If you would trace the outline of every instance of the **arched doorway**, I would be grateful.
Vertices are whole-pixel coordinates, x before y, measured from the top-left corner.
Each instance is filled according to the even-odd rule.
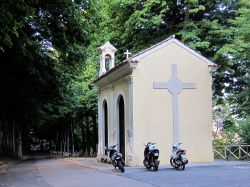
[[[125,158],[125,118],[124,101],[123,97],[122,95],[118,97],[118,108],[119,124],[119,142],[120,152],[122,153],[124,160]]]
[[[103,111],[104,127],[104,146],[107,147],[108,147],[108,109],[106,100],[104,100],[103,105]],[[105,154],[107,154],[106,149],[105,150]]]

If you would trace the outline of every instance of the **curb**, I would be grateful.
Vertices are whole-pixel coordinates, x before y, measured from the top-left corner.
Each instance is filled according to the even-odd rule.
[[[111,170],[108,170],[103,168],[91,166],[87,164],[82,163],[79,161],[75,160],[63,159],[64,161],[73,163],[74,164],[79,165],[86,168],[93,169],[100,171],[102,171],[106,173],[115,174],[117,173],[113,172],[112,171],[114,170],[109,171]]]
[[[0,166],[0,174],[3,173],[7,172],[10,166],[15,164],[19,161],[10,161],[5,163],[1,165]]]
[[[9,163],[5,163],[5,164],[0,165],[0,169],[4,167],[9,165]]]
[[[98,165],[98,161],[94,163],[97,164],[97,165],[92,165],[92,163],[88,162],[88,161],[84,163],[84,161],[71,159],[63,159],[63,161],[69,162],[79,166],[100,171],[111,174],[118,175],[120,176],[121,173],[119,171],[112,167],[108,168],[104,166],[103,163],[102,164],[101,162],[99,167]],[[235,166],[240,165],[243,163],[241,162],[229,162],[225,164],[225,162],[214,162],[212,163],[191,163],[186,166],[189,168],[205,167],[222,166]],[[160,168],[172,168],[170,164],[164,164],[160,166],[162,167]],[[144,167],[129,167],[132,168],[138,168],[142,169]],[[246,163],[250,163],[250,162],[244,162]],[[102,167],[103,164],[104,167]],[[111,164],[110,166],[112,166]]]
[[[4,163],[1,165],[0,164],[0,168],[2,168],[8,166],[12,164],[14,164],[20,161],[18,160],[14,160],[12,161],[8,161]]]

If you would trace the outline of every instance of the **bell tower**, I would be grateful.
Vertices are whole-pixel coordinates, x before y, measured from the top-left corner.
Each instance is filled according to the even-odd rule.
[[[98,48],[99,49],[100,57],[100,67],[99,76],[103,75],[104,74],[108,71],[114,67],[114,59],[115,53],[117,50],[108,40],[107,42]]]

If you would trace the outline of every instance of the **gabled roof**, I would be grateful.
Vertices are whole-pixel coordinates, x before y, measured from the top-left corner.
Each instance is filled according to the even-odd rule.
[[[130,61],[139,61],[143,58],[152,53],[164,47],[173,42],[177,44],[178,45],[191,53],[205,62],[210,66],[217,66],[217,65],[197,52],[190,48],[180,41],[176,39],[174,35],[173,35],[168,38],[146,49],[132,56],[123,62]]]
[[[190,48],[180,41],[176,39],[174,35],[173,35],[168,38],[138,53],[125,60],[119,64],[118,64],[113,68],[102,75],[93,82],[95,83],[107,76],[112,74],[119,69],[123,67],[127,64],[141,61],[143,58],[164,47],[168,45],[173,42],[191,53],[202,60],[207,63],[208,66],[217,66],[217,65],[208,59],[197,52]],[[108,45],[110,44],[106,43],[107,45],[104,44],[103,47]]]

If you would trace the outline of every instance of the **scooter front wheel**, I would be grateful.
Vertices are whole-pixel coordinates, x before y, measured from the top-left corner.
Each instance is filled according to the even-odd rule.
[[[119,161],[118,166],[122,173],[126,172],[125,171],[124,165],[120,162]]]
[[[185,164],[184,163],[178,168],[181,170],[185,170]]]
[[[177,167],[174,169],[179,170],[184,170],[185,169],[185,165],[181,160],[177,160],[177,164],[176,162]]]
[[[158,170],[159,164],[158,166],[158,161],[156,160],[154,160],[153,166],[153,170],[156,171]]]

